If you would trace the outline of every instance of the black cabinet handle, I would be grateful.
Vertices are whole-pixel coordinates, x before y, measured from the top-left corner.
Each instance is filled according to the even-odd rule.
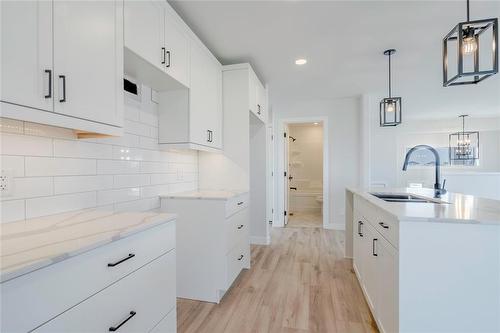
[[[207,130],[207,142],[211,142],[211,131],[209,130]]]
[[[136,254],[130,253],[127,257],[118,261],[114,263],[108,263],[107,266],[110,267],[114,267],[136,256],[134,255]]]
[[[245,225],[240,225],[236,228],[238,229],[242,229],[244,226]]]
[[[60,101],[58,102],[66,102],[66,79],[65,75],[59,75],[59,79],[62,80],[62,98],[58,100]]]
[[[172,52],[168,51],[166,52],[168,61],[166,66],[168,69],[171,65],[171,53]]]
[[[362,228],[363,223],[362,221],[358,221],[358,235],[361,237],[363,237]]]
[[[240,202],[238,202],[237,205],[239,206],[243,204],[245,202],[242,201]]]
[[[379,225],[383,227],[385,229],[389,229],[389,226],[386,224],[382,222],[379,222]]]
[[[214,131],[210,130],[210,142],[213,142],[213,132]]]
[[[133,317],[137,314],[136,313],[135,311],[130,311],[129,314],[129,316],[117,326],[115,326],[109,327],[108,331],[112,332],[116,331],[123,325]]]
[[[165,64],[166,60],[166,58],[165,51],[166,51],[165,47],[163,47],[161,48],[162,52],[162,59],[161,64]]]
[[[241,256],[237,259],[240,261],[243,259],[244,255],[239,255]]]
[[[257,104],[257,114],[260,115],[261,113],[261,108],[260,104]]]
[[[379,240],[376,238],[374,238],[372,242],[372,255],[374,256],[378,256],[378,254],[376,252],[376,242]]]
[[[44,97],[47,99],[52,97],[52,70],[46,69],[44,72],[48,74],[48,95],[47,93]]]

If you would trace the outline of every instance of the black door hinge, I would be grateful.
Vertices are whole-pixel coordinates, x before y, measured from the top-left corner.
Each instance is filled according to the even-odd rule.
[[[287,211],[284,211],[284,216],[287,216]]]
[[[285,131],[284,135],[285,139],[287,137],[287,133]]]
[[[287,172],[285,170],[284,175],[285,178],[287,176]]]

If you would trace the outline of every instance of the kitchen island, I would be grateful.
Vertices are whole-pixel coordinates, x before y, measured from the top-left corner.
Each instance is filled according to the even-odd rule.
[[[392,189],[378,188],[371,190],[346,189],[346,257],[353,257],[353,267],[378,326],[382,332],[455,332],[459,331],[474,332],[500,332],[500,202],[457,193],[447,193],[436,198],[432,189]],[[382,199],[372,194],[394,198],[408,196],[413,199]]]

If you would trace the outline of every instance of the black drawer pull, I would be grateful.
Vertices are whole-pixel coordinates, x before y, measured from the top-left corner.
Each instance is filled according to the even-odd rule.
[[[239,206],[243,204],[245,202],[242,201],[240,202],[238,202],[237,205]]]
[[[244,226],[245,225],[240,225],[236,228],[238,229],[242,229]]]
[[[374,256],[378,256],[378,254],[376,252],[376,242],[379,240],[376,238],[374,238],[372,242],[372,255]]]
[[[117,326],[115,327],[109,327],[109,329],[108,331],[112,332],[116,331],[123,325],[133,317],[137,314],[136,313],[135,311],[130,311],[129,316]]]
[[[362,221],[358,221],[358,235],[361,237],[363,237],[362,228],[363,223]]]
[[[166,66],[167,68],[171,67],[171,53],[172,52],[168,51],[165,53],[167,54],[168,62]]]
[[[64,75],[59,75],[60,82],[62,79],[62,89],[61,87],[62,98],[59,99],[59,102],[66,102],[66,76]]]
[[[47,99],[52,97],[52,70],[46,70],[44,71],[47,75],[48,73],[48,93],[43,97]]]
[[[379,225],[383,227],[385,229],[389,229],[389,226],[386,224],[382,222],[379,222]]]
[[[165,51],[166,51],[165,47],[163,47],[161,48],[162,52],[162,59],[161,64],[165,64],[166,60],[166,56]]]
[[[113,267],[118,265],[136,256],[134,255],[136,254],[130,253],[127,257],[118,261],[114,263],[108,263],[107,266],[109,267]]]
[[[240,255],[240,258],[239,256],[238,261],[241,261],[243,259],[244,255]]]

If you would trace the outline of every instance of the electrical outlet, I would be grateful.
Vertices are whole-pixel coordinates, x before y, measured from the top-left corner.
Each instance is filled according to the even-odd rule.
[[[6,170],[1,170],[0,179],[0,193],[2,197],[9,196],[12,194],[12,188],[13,170],[5,169]]]

